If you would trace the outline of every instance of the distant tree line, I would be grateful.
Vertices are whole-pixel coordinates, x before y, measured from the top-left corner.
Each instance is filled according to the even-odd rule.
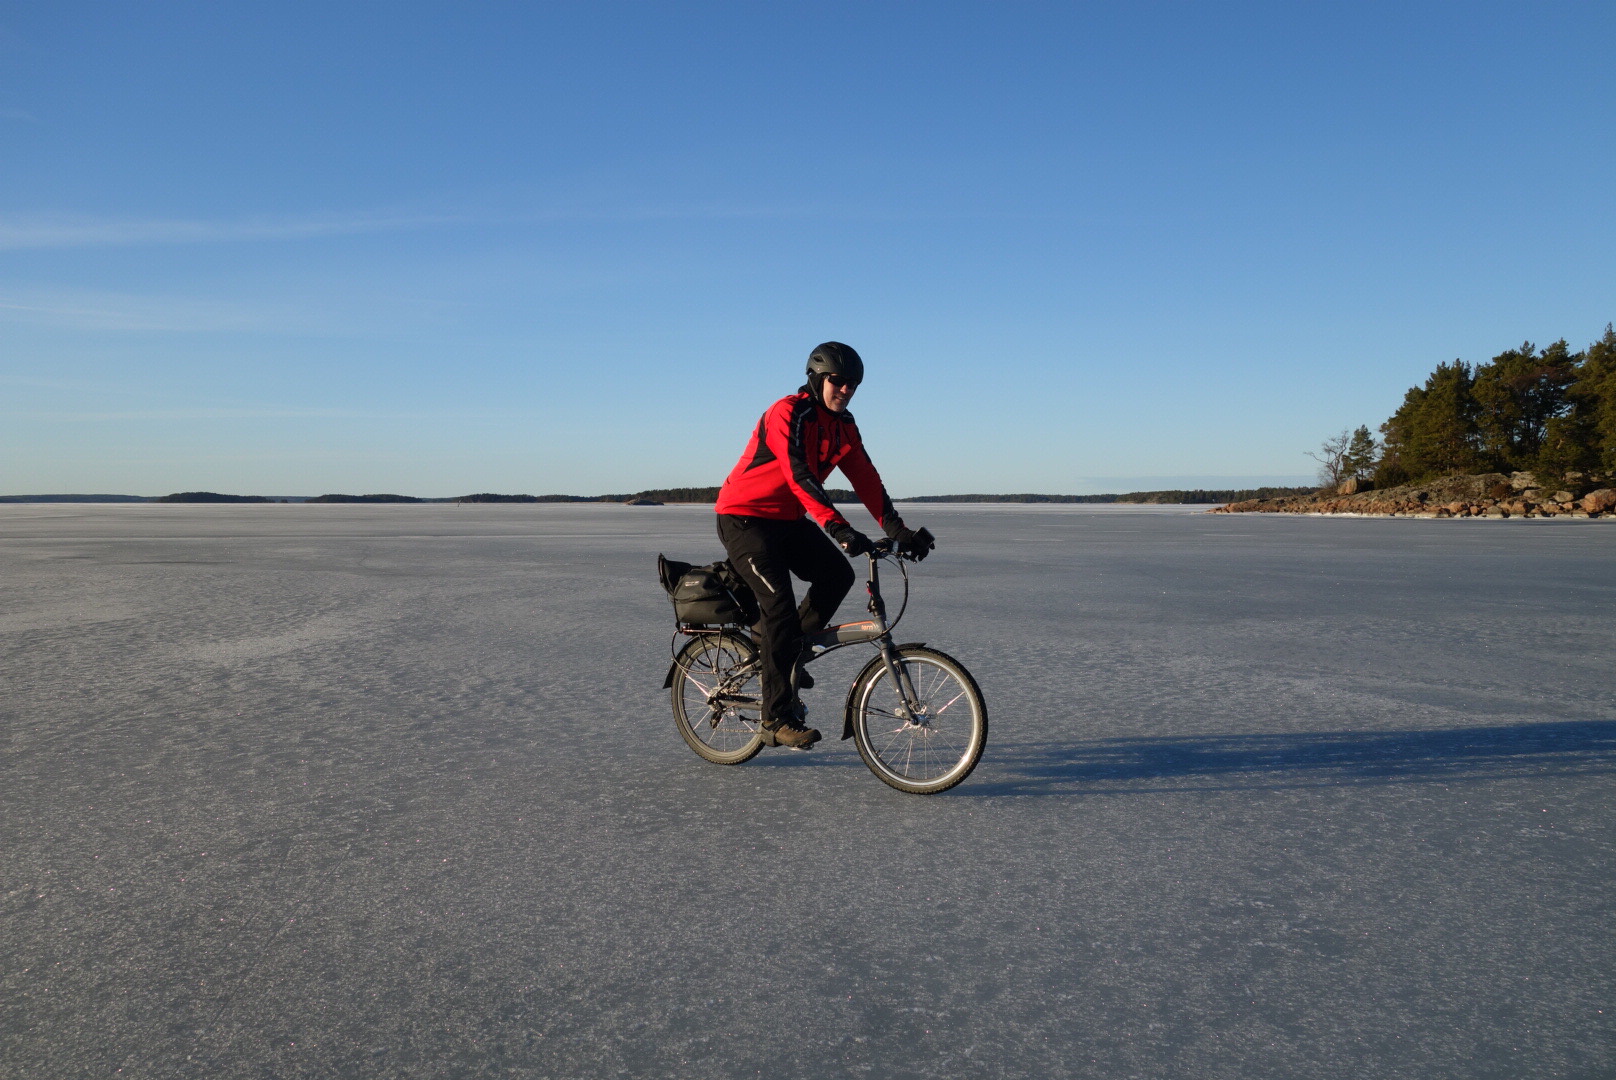
[[[147,502],[152,500],[142,496],[99,494],[42,494],[30,495],[0,496],[0,503],[114,503]]]
[[[920,503],[1122,503],[1211,504],[1262,498],[1282,498],[1313,492],[1311,487],[1262,487],[1253,489],[1184,489],[1088,495],[1014,494],[962,494],[901,498],[894,501]],[[424,498],[394,494],[329,494],[291,501],[314,503],[617,503],[639,500],[662,503],[715,503],[720,489],[715,486],[644,490],[636,493],[588,496],[564,494],[543,495],[480,493],[448,498]],[[260,496],[227,495],[211,492],[183,492],[155,498],[121,495],[68,495],[0,496],[0,502],[88,501],[250,503],[283,501]],[[836,503],[855,503],[859,499],[852,489],[828,488],[827,493]]]
[[[613,493],[591,496],[562,494],[534,495],[505,495],[489,493],[474,494],[441,501],[465,502],[584,503],[592,502],[621,503],[638,500],[662,503],[716,503],[720,489],[718,486],[647,489],[632,493]],[[856,494],[850,490],[831,488],[826,491],[835,502],[856,501]]]
[[[1328,440],[1311,456],[1320,462],[1321,480],[1328,484],[1353,477],[1373,480],[1378,488],[1418,482],[1449,474],[1527,471],[1561,479],[1572,473],[1616,473],[1616,331],[1608,324],[1602,337],[1580,352],[1572,352],[1564,338],[1539,351],[1530,341],[1474,367],[1460,359],[1438,365],[1422,386],[1410,387],[1400,408],[1378,428],[1382,437],[1377,444],[1366,425]]]
[[[1140,504],[1214,504],[1261,498],[1280,498],[1313,492],[1312,487],[1263,487],[1254,489],[1176,489],[1115,494],[1065,495],[1033,494],[969,494],[909,497],[893,501],[913,503],[1011,503],[1106,504],[1117,503]]]
[[[201,491],[175,493],[157,498],[151,501],[170,503],[266,503],[274,501],[267,497],[235,495]]]
[[[632,494],[598,496],[596,501],[613,501],[624,502],[637,499],[666,503],[716,503],[720,490],[718,486],[706,487],[686,487],[663,489],[649,489]],[[826,493],[835,502],[857,502],[857,494],[850,489],[827,488]]]

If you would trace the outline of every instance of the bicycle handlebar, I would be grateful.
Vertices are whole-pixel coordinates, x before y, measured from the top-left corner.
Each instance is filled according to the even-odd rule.
[[[918,562],[919,556],[901,551],[895,539],[883,537],[882,539],[872,542],[872,550],[868,553],[871,558],[892,558],[899,561]]]

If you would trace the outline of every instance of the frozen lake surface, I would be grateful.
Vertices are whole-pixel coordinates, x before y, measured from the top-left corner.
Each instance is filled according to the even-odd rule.
[[[832,739],[806,754],[774,749],[739,769],[706,765],[677,738],[663,689],[672,613],[655,580],[655,553],[702,561],[720,556],[709,508],[589,506],[6,506],[0,507],[0,1075],[176,1077],[1578,1077],[1616,1076],[1616,924],[1612,912],[1616,745],[1616,525],[1599,522],[1346,520],[1085,507],[905,507],[940,537],[898,639],[928,641],[966,662],[986,692],[993,725],[985,760],[967,784],[939,797],[905,796],[878,783],[839,734],[840,696],[866,649],[826,659],[807,700]]]

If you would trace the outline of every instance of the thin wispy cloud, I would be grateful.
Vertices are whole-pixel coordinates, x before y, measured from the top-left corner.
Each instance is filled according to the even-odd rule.
[[[20,107],[6,106],[0,106],[0,120],[5,120],[28,123],[38,123],[37,117],[29,111]]]
[[[16,293],[0,293],[0,323],[7,322],[86,331],[204,333],[296,330],[309,321],[297,311],[265,305],[161,296],[143,296],[119,293],[39,290]]]
[[[195,406],[197,407],[106,410],[25,410],[8,414],[34,422],[68,423],[129,421],[153,422],[284,420],[339,420],[351,422],[438,422],[449,420],[535,419],[541,412],[531,409],[445,409],[437,411],[407,410],[359,410],[348,408],[334,408],[271,406]]]
[[[188,295],[181,293],[131,293],[67,287],[18,287],[0,283],[0,325],[91,333],[268,335],[273,337],[300,336],[366,340],[396,336],[414,315],[442,310],[442,304],[384,293],[357,296],[307,290],[304,295],[277,298]]]
[[[290,242],[343,236],[411,231],[453,225],[476,226],[520,226],[572,221],[623,222],[709,220],[890,220],[937,217],[937,213],[921,207],[767,204],[715,201],[648,203],[632,200],[603,203],[597,200],[578,200],[547,207],[515,209],[503,213],[391,215],[379,214],[293,218],[245,218],[233,220],[117,219],[84,216],[0,215],[0,251],[122,246],[165,246]]]
[[[45,422],[181,421],[229,421],[267,419],[377,419],[376,415],[341,409],[252,407],[236,408],[199,407],[195,408],[94,411],[35,411],[28,414],[31,420]]]
[[[102,219],[81,217],[12,216],[0,217],[0,250],[143,245],[171,245],[293,241],[335,236],[412,230],[465,221],[462,217],[443,215],[391,216],[363,215],[278,219],[243,219],[231,221]]]
[[[62,391],[77,393],[126,393],[126,388],[115,384],[96,382],[84,379],[71,379],[45,378],[12,374],[0,371],[0,387],[14,387],[28,389]]]

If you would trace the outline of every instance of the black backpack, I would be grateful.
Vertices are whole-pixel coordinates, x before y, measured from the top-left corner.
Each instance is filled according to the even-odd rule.
[[[677,623],[682,627],[752,626],[760,619],[754,593],[726,560],[700,566],[668,559],[658,554],[658,572],[660,581],[673,603]]]

